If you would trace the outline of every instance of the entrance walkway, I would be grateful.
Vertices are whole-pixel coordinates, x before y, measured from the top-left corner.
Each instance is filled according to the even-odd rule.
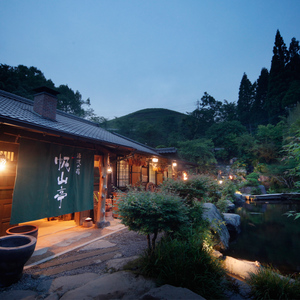
[[[108,235],[126,228],[123,224],[120,223],[120,220],[112,218],[106,221],[110,221],[110,226],[101,229],[94,226],[88,228],[81,226],[76,226],[75,221],[46,221],[40,220],[32,222],[26,223],[36,225],[40,228],[39,229],[36,247],[34,253],[25,266],[26,269],[32,266],[46,262],[58,256],[101,239]]]

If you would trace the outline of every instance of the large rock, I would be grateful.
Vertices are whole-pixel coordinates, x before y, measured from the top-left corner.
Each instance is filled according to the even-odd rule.
[[[106,267],[108,271],[110,273],[123,270],[124,266],[130,262],[138,259],[140,257],[138,256],[131,256],[133,257],[129,257],[114,259],[108,260],[106,263]]]
[[[235,204],[229,200],[226,200],[226,212],[231,213],[233,213],[235,209]]]
[[[35,300],[37,296],[37,293],[33,291],[29,290],[12,290],[6,292],[0,293],[0,299],[17,300]]]
[[[229,273],[240,277],[244,279],[248,278],[251,272],[252,273],[257,273],[261,267],[260,263],[256,261],[256,262],[249,261],[245,260],[236,259],[232,257],[226,256],[224,260],[224,264],[226,269]]]
[[[232,233],[234,234],[238,234],[240,231],[241,218],[240,215],[231,213],[223,213],[223,216],[228,230],[231,237]]]
[[[100,275],[93,273],[85,273],[84,276],[82,274],[76,275],[67,276],[59,277],[53,280],[50,279],[43,282],[37,287],[37,290],[46,294],[51,293],[49,294],[55,293],[60,296],[71,290],[75,289],[84,285],[100,277],[98,276]]]
[[[187,300],[205,300],[203,297],[195,293],[188,289],[180,287],[176,287],[169,285],[163,285],[163,286],[156,288],[151,289],[151,290],[143,295],[139,300],[147,300],[151,299],[156,300],[162,299],[160,300],[175,300],[173,299],[180,300],[178,299]]]
[[[234,195],[235,199],[234,204],[235,202],[235,205],[239,206],[243,206],[243,205],[246,201],[246,199],[244,195],[240,193],[235,193]]]
[[[204,209],[203,214],[203,218],[207,220],[210,224],[210,229],[214,232],[217,239],[216,245],[214,247],[215,249],[220,250],[224,250],[228,249],[230,236],[228,230],[222,217],[220,213],[214,204],[210,203],[204,203],[203,206]]]
[[[144,294],[156,286],[153,280],[147,279],[141,276],[137,276],[132,273],[124,271],[104,275],[80,287],[68,292],[61,297],[60,300],[73,300],[106,299],[106,300],[113,299],[131,299],[138,299]]]

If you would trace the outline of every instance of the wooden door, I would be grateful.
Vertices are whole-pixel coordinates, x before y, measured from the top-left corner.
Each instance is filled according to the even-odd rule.
[[[0,155],[5,155],[6,161],[5,168],[2,170],[0,170],[0,236],[3,236],[8,228],[11,227],[10,222],[12,203],[12,197],[14,188],[16,173],[17,162],[18,152],[18,144],[14,144],[10,143],[0,142]]]

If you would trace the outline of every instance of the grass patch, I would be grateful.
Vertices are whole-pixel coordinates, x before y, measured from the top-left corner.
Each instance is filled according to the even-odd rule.
[[[225,288],[224,281],[225,272],[222,267],[221,262],[211,256],[210,253],[203,249],[202,242],[197,238],[187,240],[175,239],[169,237],[161,240],[152,254],[145,253],[141,260],[143,265],[142,272],[143,274],[157,279],[157,285],[169,284],[174,286],[187,288],[207,299],[215,299],[224,297],[223,293]]]
[[[257,274],[252,273],[246,281],[251,287],[251,291],[249,296],[253,297],[255,299],[300,299],[300,280],[292,280],[290,276],[286,277],[281,276],[279,272],[271,267],[260,269]]]

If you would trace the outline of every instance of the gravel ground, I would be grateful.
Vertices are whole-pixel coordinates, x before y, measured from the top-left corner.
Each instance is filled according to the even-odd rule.
[[[87,273],[95,273],[100,275],[106,273],[106,262],[100,262],[102,263],[87,266],[83,267],[70,271],[65,272],[50,276],[34,275],[34,274],[41,269],[37,266],[32,267],[23,271],[23,275],[21,279],[16,283],[8,287],[2,288],[0,286],[0,300],[1,298],[1,292],[11,290],[36,290],[39,284],[47,280],[52,279],[63,276],[73,275]],[[147,247],[147,239],[145,235],[141,235],[127,229],[124,229],[102,239],[117,245],[120,248],[117,252],[122,254],[122,257],[128,257],[142,254]],[[71,257],[75,254],[93,251],[94,250],[88,250],[82,251],[80,248],[69,252],[56,258],[61,260],[67,257]]]

